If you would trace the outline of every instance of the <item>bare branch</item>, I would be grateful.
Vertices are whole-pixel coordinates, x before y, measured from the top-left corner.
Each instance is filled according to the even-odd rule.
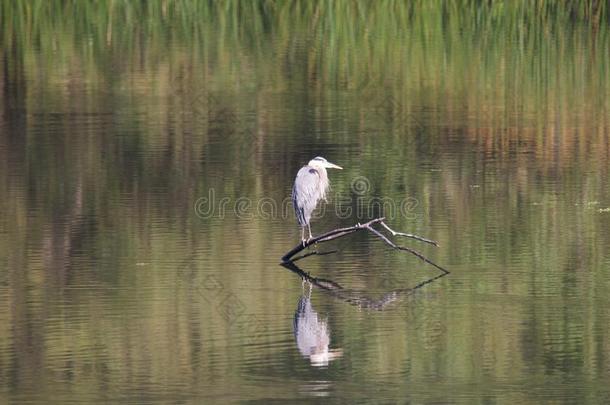
[[[438,247],[439,246],[438,242],[437,242],[433,240],[427,239],[417,235],[411,234],[395,231],[382,221],[381,224],[384,228],[388,230],[393,236],[401,236],[414,239],[420,241],[431,244]]]
[[[336,229],[315,237],[300,244],[296,246],[281,258],[282,262],[290,261],[291,257],[308,247],[315,244],[319,242],[324,242],[332,240],[357,231],[361,229],[367,229],[371,225],[382,221],[386,218],[381,217],[372,220],[364,224],[358,224],[352,227],[340,228]]]
[[[316,251],[311,252],[295,257],[290,260],[293,263],[297,261],[313,255],[316,255],[321,256],[336,253],[339,251],[337,250],[332,250],[330,251],[326,251],[322,252]]]
[[[413,249],[407,247],[399,246],[392,242],[385,236],[378,231],[371,227],[366,228],[381,239],[386,243],[392,247],[396,249],[406,251],[413,254],[427,263],[430,264],[443,272],[448,275],[449,271],[440,266],[433,262],[422,254]]]
[[[387,237],[371,226],[375,224],[379,223],[394,236],[402,236],[411,238],[438,246],[437,242],[417,235],[393,231],[384,221],[385,217],[381,217],[369,221],[363,224],[359,223],[351,227],[341,228],[336,229],[315,237],[296,246],[282,257],[282,263],[294,262],[314,254],[318,254],[317,252],[309,253],[293,258],[298,253],[310,246],[318,243],[333,240],[360,230],[368,230],[394,249],[406,251],[416,256],[425,262],[435,267],[447,275],[449,271],[438,265],[419,252],[408,247],[398,246]]]

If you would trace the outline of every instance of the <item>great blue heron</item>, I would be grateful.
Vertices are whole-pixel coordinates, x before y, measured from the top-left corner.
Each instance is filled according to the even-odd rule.
[[[310,221],[312,213],[321,199],[326,199],[326,194],[329,187],[329,182],[326,168],[342,169],[342,167],[329,162],[324,157],[315,157],[305,166],[301,168],[297,174],[292,191],[292,200],[298,222],[301,227],[302,242],[305,243],[305,227],[307,226],[309,233],[309,240],[313,237],[311,233]]]

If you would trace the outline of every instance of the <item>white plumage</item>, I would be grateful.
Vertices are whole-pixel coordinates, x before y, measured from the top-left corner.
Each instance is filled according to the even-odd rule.
[[[309,231],[309,238],[312,238],[310,223],[311,216],[317,205],[320,200],[326,200],[326,195],[329,188],[329,182],[326,169],[331,168],[342,169],[341,167],[329,162],[325,159],[321,157],[317,157],[309,161],[308,165],[301,168],[297,174],[292,191],[292,200],[298,222],[302,229],[302,241],[305,241],[304,233],[306,225]]]

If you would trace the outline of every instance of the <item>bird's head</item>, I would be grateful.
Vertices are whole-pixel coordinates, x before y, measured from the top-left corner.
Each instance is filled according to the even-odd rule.
[[[315,158],[309,161],[308,165],[315,169],[323,168],[326,169],[330,168],[337,169],[342,169],[342,167],[327,161],[325,158],[321,157],[315,157]]]

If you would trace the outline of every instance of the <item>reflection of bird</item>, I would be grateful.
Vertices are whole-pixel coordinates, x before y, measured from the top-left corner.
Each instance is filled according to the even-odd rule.
[[[325,199],[329,186],[329,182],[326,169],[329,168],[342,169],[341,167],[332,163],[321,157],[316,157],[308,162],[308,164],[300,169],[295,180],[292,192],[292,201],[299,224],[302,228],[302,241],[305,242],[305,226],[307,226],[309,233],[309,239],[312,238],[310,223],[311,215],[320,199]]]
[[[317,313],[312,307],[311,302],[309,297],[302,296],[299,300],[297,309],[294,316],[294,334],[299,351],[304,357],[308,357],[312,365],[317,366],[326,366],[332,360],[342,355],[341,349],[335,350],[329,350],[330,338],[329,329],[326,320],[319,319]]]

